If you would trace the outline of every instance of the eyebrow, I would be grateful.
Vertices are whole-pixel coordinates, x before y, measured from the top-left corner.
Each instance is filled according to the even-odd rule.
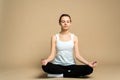
[[[71,21],[69,20],[60,20],[63,21]]]

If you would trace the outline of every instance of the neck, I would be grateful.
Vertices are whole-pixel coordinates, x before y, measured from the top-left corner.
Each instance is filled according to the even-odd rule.
[[[66,31],[62,31],[59,33],[64,34],[69,34],[70,33],[67,29]]]

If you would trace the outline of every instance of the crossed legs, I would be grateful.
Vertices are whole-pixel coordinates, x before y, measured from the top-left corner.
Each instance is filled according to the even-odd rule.
[[[64,77],[76,77],[85,76],[91,74],[93,72],[93,68],[92,68],[87,65],[72,65],[66,66],[58,65],[50,63],[49,62],[46,66],[42,66],[42,69],[46,72],[52,74],[63,74]]]

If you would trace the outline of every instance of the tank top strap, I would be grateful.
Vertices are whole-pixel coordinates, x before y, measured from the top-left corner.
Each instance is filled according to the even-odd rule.
[[[56,36],[56,40],[59,40],[59,33],[57,33]]]
[[[74,35],[75,34],[71,33],[71,39],[74,40]]]

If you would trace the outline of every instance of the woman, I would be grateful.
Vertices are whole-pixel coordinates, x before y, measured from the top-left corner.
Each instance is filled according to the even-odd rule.
[[[87,61],[81,56],[79,52],[78,41],[78,37],[69,31],[71,24],[72,21],[70,15],[66,14],[62,14],[59,19],[59,24],[61,27],[61,31],[58,33],[52,36],[51,43],[51,52],[50,56],[46,59],[43,59],[42,62],[42,69],[49,74],[48,76],[52,75],[54,77],[59,77],[56,75],[63,75],[60,77],[76,77],[85,76],[91,74],[93,71],[93,69],[96,65],[96,61],[91,62],[91,63]],[[75,58],[79,61],[85,64],[86,65],[76,65],[75,61],[74,57]]]

